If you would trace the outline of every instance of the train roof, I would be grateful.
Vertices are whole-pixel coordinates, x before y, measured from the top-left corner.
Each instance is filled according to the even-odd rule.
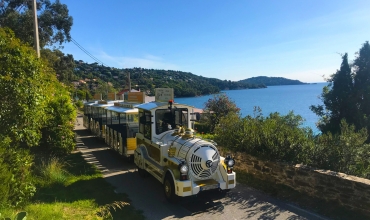
[[[146,103],[138,105],[135,107],[146,110],[151,110],[165,106],[168,106],[168,103],[164,102],[148,102],[150,103]],[[179,105],[186,106],[191,108],[195,108],[194,107],[186,104],[174,103],[173,102],[173,106],[177,106]]]
[[[125,108],[118,106],[109,106],[104,109],[112,111],[119,113],[124,113],[128,114],[133,113],[138,113],[138,109],[136,108]]]
[[[92,102],[87,102],[83,104],[85,105],[89,105],[90,106],[94,104],[98,103],[98,101],[90,101]]]
[[[112,106],[115,104],[111,103],[109,103],[101,104],[97,103],[90,106],[95,107],[103,107]]]

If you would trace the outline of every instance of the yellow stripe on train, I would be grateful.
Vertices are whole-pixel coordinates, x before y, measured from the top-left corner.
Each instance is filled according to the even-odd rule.
[[[135,150],[137,147],[136,137],[134,138],[127,138],[127,150]]]

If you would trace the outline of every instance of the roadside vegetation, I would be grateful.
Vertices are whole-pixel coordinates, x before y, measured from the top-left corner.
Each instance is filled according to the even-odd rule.
[[[32,9],[31,1],[20,1],[4,0],[0,6],[0,18],[1,22],[0,35],[0,94],[1,98],[0,106],[0,220],[6,217],[21,219],[25,218],[31,219],[105,219],[143,219],[143,215],[128,204],[129,200],[126,195],[114,193],[114,189],[102,177],[101,173],[94,167],[85,162],[79,153],[72,153],[75,147],[76,137],[73,129],[77,110],[83,107],[82,102],[73,102],[71,98],[73,93],[76,97],[75,88],[70,84],[75,66],[73,56],[63,54],[55,44],[60,44],[71,40],[70,32],[73,22],[72,18],[69,14],[67,6],[59,1],[42,1],[37,3],[41,52],[41,58],[37,57],[36,53],[32,47],[34,42],[33,38]]]
[[[55,71],[47,60],[37,58],[35,51],[21,42],[9,28],[0,28],[0,95],[2,99],[0,106],[0,208],[1,217],[14,217],[19,211],[26,211],[28,219],[110,219],[115,215],[119,219],[143,219],[142,215],[129,205],[129,199],[124,195],[114,193],[114,189],[103,179],[100,172],[85,162],[79,153],[71,153],[75,147],[75,134],[73,130],[76,114],[76,107],[72,102],[68,87],[58,81]]]
[[[264,116],[260,107],[255,107],[253,116],[241,117],[238,109],[234,102],[222,94],[208,100],[201,123],[196,126],[204,133],[211,133],[215,141],[221,146],[233,151],[246,153],[262,159],[266,160],[308,165],[313,167],[335,171],[370,179],[370,143],[369,139],[370,119],[370,47],[368,42],[364,43],[352,65],[348,64],[347,54],[343,55],[343,60],[340,69],[328,79],[329,85],[323,88],[322,99],[323,105],[311,106],[312,110],[321,117],[318,126],[322,133],[318,135],[313,134],[311,129],[303,126],[304,118],[291,112],[286,115],[281,115],[277,112]]]

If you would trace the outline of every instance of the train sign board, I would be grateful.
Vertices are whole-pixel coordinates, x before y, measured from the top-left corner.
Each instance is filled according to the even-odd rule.
[[[174,99],[174,92],[173,88],[156,88],[155,91],[155,101],[158,102],[167,102]]]

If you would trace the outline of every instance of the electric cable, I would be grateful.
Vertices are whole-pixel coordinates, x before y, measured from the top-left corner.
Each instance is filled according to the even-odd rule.
[[[84,48],[75,40],[71,37],[71,41],[80,49],[90,57],[98,63],[104,66],[108,66],[106,65],[101,61],[90,53]]]

